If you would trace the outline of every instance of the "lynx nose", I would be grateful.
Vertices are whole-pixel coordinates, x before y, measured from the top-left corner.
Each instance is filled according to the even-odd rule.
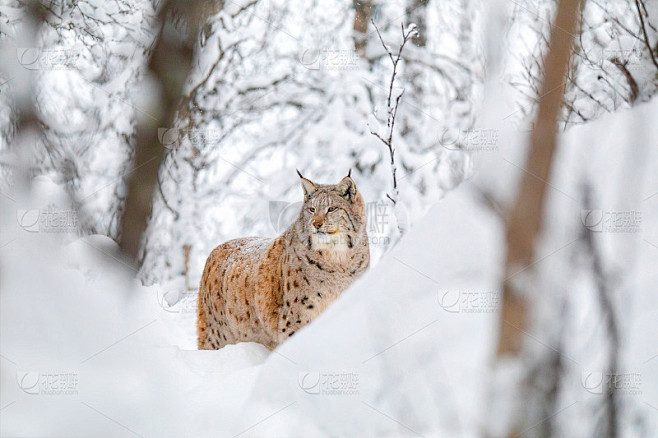
[[[312,221],[312,225],[317,229],[319,229],[323,224],[323,222],[319,219],[315,219],[315,217]]]

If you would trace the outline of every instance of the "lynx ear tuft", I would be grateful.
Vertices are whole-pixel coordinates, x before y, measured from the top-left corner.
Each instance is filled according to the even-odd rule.
[[[317,190],[317,188],[314,183],[309,180],[306,178],[296,169],[301,181],[301,185],[304,192],[304,198],[306,202],[310,196]]]
[[[348,175],[346,176],[351,177],[351,169],[352,171],[351,167],[348,172]]]
[[[357,192],[355,183],[349,175],[341,180],[337,185],[336,188],[340,196],[351,202],[353,202]]]

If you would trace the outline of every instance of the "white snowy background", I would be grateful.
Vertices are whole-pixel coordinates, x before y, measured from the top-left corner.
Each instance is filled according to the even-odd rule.
[[[52,16],[36,35],[24,35],[22,4],[10,1],[0,6],[0,170],[0,435],[13,436],[278,436],[482,436],[496,411],[490,400],[505,250],[505,212],[513,201],[522,174],[554,2],[404,1],[377,3],[372,15],[392,49],[400,43],[400,22],[420,16],[426,20],[426,45],[411,45],[398,84],[405,89],[396,134],[402,213],[410,228],[401,238],[386,194],[391,192],[388,152],[369,132],[384,110],[391,65],[370,25],[364,54],[354,51],[353,2],[229,1],[208,19],[186,90],[191,110],[160,137],[167,149],[138,270],[118,255],[119,222],[136,121],[147,112],[151,85],[144,79],[145,63],[155,35],[155,1],[52,3]],[[658,147],[657,67],[637,38],[638,24],[634,1],[586,1],[561,127],[530,293],[535,324],[523,335],[531,353],[555,361],[559,376],[553,407],[518,435],[539,437],[548,423],[553,437],[658,437]],[[372,268],[316,320],[272,352],[254,343],[235,344],[216,351],[195,350],[196,286],[208,252],[233,236],[278,234],[301,199],[295,167],[319,182],[338,181],[350,168],[369,205]],[[25,84],[33,84],[43,136],[17,136],[16,105]],[[605,432],[607,377],[617,378],[616,433]],[[658,22],[657,1],[645,1],[649,37],[655,46]],[[601,297],[609,298],[617,322],[615,346]],[[21,145],[35,143],[28,169],[21,169]],[[42,222],[48,214],[75,218],[72,222]],[[23,191],[18,173],[28,171],[31,186]],[[611,347],[617,355],[617,368],[610,370]]]

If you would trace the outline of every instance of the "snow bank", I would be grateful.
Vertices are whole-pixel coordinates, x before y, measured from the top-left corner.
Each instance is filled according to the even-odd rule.
[[[473,418],[481,418],[488,356],[495,334],[496,286],[502,262],[500,252],[500,223],[488,211],[458,190],[432,209],[426,218],[378,265],[365,275],[320,317],[276,350],[264,364],[252,395],[241,413],[241,436],[291,436],[304,431],[304,436],[397,436],[416,435],[477,436],[478,424]]]
[[[478,411],[483,375],[481,371],[492,332],[493,313],[460,313],[459,293],[482,290],[493,283],[500,261],[495,249],[501,245],[494,236],[496,222],[472,202],[455,196],[438,206],[380,266],[370,272],[318,320],[271,354],[258,344],[240,344],[217,351],[191,351],[194,347],[194,297],[178,294],[179,284],[141,288],[131,277],[135,273],[122,262],[112,241],[96,235],[78,239],[70,235],[26,232],[5,209],[3,219],[3,242],[14,238],[2,251],[2,434],[14,436],[101,435],[114,436],[225,436],[317,430],[351,433],[356,424],[371,434],[437,429],[474,433],[474,423],[465,419]],[[312,380],[329,375],[350,385],[329,396],[330,387]],[[38,184],[36,189],[53,196],[49,184]],[[34,195],[32,208],[42,199]],[[445,408],[436,412],[437,403]]]
[[[503,227],[494,209],[485,206],[474,187],[480,183],[510,176],[523,153],[502,151],[500,155],[512,163],[486,159],[473,183],[449,194],[384,258],[317,319],[272,353],[258,344],[240,344],[217,351],[194,351],[194,298],[178,283],[143,288],[133,280],[135,273],[118,256],[114,242],[96,235],[80,239],[65,230],[36,227],[25,219],[53,201],[66,203],[54,185],[40,179],[28,201],[17,196],[7,201],[0,214],[1,317],[0,434],[7,436],[413,436],[478,436],[488,408],[489,366],[496,335]],[[600,408],[605,381],[593,386],[591,378],[605,378],[606,335],[597,292],[582,266],[586,253],[574,250],[584,226],[598,226],[581,220],[583,208],[613,211],[641,210],[640,228],[635,234],[596,230],[606,271],[611,274],[612,301],[619,318],[621,346],[619,376],[630,379],[620,395],[620,419],[623,436],[647,436],[656,431],[654,407],[658,406],[658,334],[655,329],[657,303],[655,262],[658,249],[658,156],[652,145],[658,137],[658,125],[649,122],[658,114],[658,101],[573,130],[564,135],[548,200],[548,227],[539,248],[537,267],[544,301],[556,293],[567,301],[565,316],[546,311],[543,318],[564,317],[564,379],[554,420],[562,436],[591,432],[593,413]],[[592,175],[593,205],[585,206],[579,194],[582,174]],[[552,341],[541,331],[526,338],[540,349],[552,349]],[[522,145],[515,135],[502,131],[500,137]],[[622,132],[638,134],[631,141]]]
[[[175,290],[175,285],[141,287],[134,278],[135,272],[119,257],[116,243],[101,235],[78,239],[67,230],[42,221],[45,211],[65,213],[66,206],[55,185],[42,178],[34,183],[34,192],[26,204],[2,209],[2,227],[0,232],[2,351],[0,380],[2,417],[0,435],[12,436],[184,436],[209,434],[224,427],[217,414],[245,401],[257,367],[267,358],[268,350],[257,344],[242,344],[214,352],[187,351],[180,348],[194,348],[194,307],[188,303],[191,297],[184,297],[174,306],[169,306],[165,298]],[[39,223],[25,222],[31,211],[41,216]],[[61,204],[42,209],[45,200],[57,200]]]

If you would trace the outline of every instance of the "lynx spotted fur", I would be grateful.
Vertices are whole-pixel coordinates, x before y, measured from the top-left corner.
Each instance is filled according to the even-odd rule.
[[[231,240],[215,248],[207,260],[200,285],[198,300],[198,349],[217,349],[229,344],[249,341],[261,343],[269,348],[274,348],[316,317],[368,268],[369,255],[364,202],[349,174],[336,185],[315,184],[299,174],[304,194],[304,202],[298,218],[282,235],[275,239],[245,238]]]

